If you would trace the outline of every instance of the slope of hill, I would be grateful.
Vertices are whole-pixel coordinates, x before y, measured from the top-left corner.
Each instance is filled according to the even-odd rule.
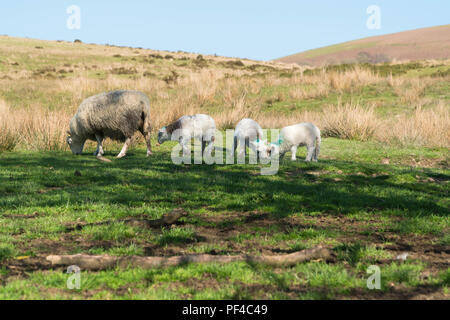
[[[282,63],[269,63],[194,54],[86,44],[0,37],[0,299],[253,299],[448,299],[450,227],[448,216],[448,184],[450,173],[450,61],[427,61],[400,64],[331,66],[327,68],[306,69]],[[176,140],[153,148],[154,156],[146,158],[146,150],[139,134],[125,159],[100,162],[92,154],[98,146],[93,142],[86,143],[83,156],[73,156],[66,143],[69,122],[84,99],[98,93],[119,89],[140,90],[150,98],[154,143],[159,129],[182,115],[204,113],[211,114],[222,134],[217,133],[214,160],[231,148],[232,134],[227,146],[221,136],[245,117],[253,118],[264,128],[278,128],[306,121],[315,123],[322,131],[322,141],[319,163],[299,161],[306,157],[306,148],[299,148],[297,161],[290,161],[289,156],[273,165],[280,168],[275,176],[261,176],[262,163],[228,165],[228,157],[213,165],[177,165],[171,160]],[[294,265],[274,266],[257,262],[193,263],[186,255],[208,254],[217,257],[279,255],[289,254],[318,246],[333,250],[333,259],[319,258]],[[52,265],[45,257],[55,255],[85,254],[118,257],[123,262],[107,270],[89,270],[80,264],[81,269],[79,290],[67,289],[74,274],[63,273],[63,266]],[[132,263],[146,257],[179,259],[188,262],[177,266],[146,269],[133,267]],[[149,228],[144,219],[158,219],[177,208],[183,208],[184,217],[171,226]],[[382,270],[381,290],[368,290],[366,267],[375,264]],[[124,144],[107,140],[104,145],[106,158],[114,158]],[[405,262],[395,258],[405,253],[405,245],[409,254]],[[278,136],[269,131],[271,141]]]
[[[328,64],[333,64],[363,62],[376,63],[393,61],[433,59],[443,59],[450,58],[450,25],[445,25],[408,31],[385,35],[366,38],[325,47],[311,50],[277,59],[276,61],[288,63],[293,63],[317,66]]]

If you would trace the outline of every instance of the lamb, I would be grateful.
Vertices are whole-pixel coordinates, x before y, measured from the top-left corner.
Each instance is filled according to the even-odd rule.
[[[269,158],[274,154],[279,156],[281,160],[288,151],[292,152],[291,160],[296,161],[296,154],[298,146],[306,146],[308,152],[305,161],[309,162],[312,161],[317,162],[320,151],[321,139],[320,129],[311,123],[301,123],[286,127],[281,130],[278,141],[267,146],[267,140],[255,142],[254,144],[256,148],[264,158]]]
[[[246,155],[246,146],[250,147],[258,155],[257,151],[252,142],[262,139],[263,135],[263,131],[260,125],[256,121],[247,118],[240,121],[237,125],[235,129],[233,145],[232,151],[234,156],[239,143],[240,150],[238,156]]]
[[[202,142],[202,154],[205,154],[205,146],[206,148],[206,154],[210,156],[214,145],[216,125],[214,119],[207,115],[203,114],[198,114],[194,115],[189,115],[181,117],[176,121],[169,125],[160,129],[158,135],[158,143],[162,144],[167,141],[171,140],[178,141],[182,147],[184,157],[188,155],[189,145],[192,138]]]
[[[73,154],[78,155],[82,153],[86,140],[92,140],[97,142],[97,149],[94,155],[100,157],[104,154],[103,145],[103,140],[107,137],[118,141],[125,142],[123,148],[116,158],[123,158],[126,154],[132,137],[136,131],[140,131],[146,140],[147,148],[147,157],[152,154],[151,147],[150,103],[148,97],[143,93],[135,91],[114,91],[99,94],[86,99],[80,105],[77,112],[70,122],[70,129],[67,141]]]

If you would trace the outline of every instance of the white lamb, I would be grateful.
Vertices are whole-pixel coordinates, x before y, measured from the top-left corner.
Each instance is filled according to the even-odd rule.
[[[267,144],[267,140],[255,142],[255,147],[263,158],[269,158],[273,155],[279,155],[280,159],[281,160],[287,152],[291,151],[292,155],[290,160],[295,161],[296,159],[296,153],[299,146],[307,146],[307,155],[305,161],[309,162],[312,161],[317,162],[320,151],[321,139],[320,129],[311,123],[301,123],[286,127],[281,130],[278,141],[269,145]]]
[[[253,149],[253,150],[257,155],[257,151],[253,142],[260,140],[263,136],[263,131],[260,125],[255,121],[247,118],[240,121],[235,128],[233,146],[232,150],[234,155],[239,144],[239,156],[246,156],[246,148],[247,146]]]
[[[188,155],[189,146],[192,138],[202,142],[202,152],[204,155],[206,143],[207,144],[206,153],[210,157],[214,145],[216,128],[214,119],[207,115],[201,114],[184,116],[171,124],[159,130],[158,137],[158,143],[162,144],[167,141],[172,140],[178,141],[182,147],[184,156]]]

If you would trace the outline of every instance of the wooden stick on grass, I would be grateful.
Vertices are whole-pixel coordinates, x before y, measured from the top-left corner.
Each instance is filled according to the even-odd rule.
[[[163,267],[178,266],[190,263],[218,263],[220,264],[239,261],[243,261],[251,263],[256,263],[265,264],[273,266],[292,266],[296,264],[316,259],[329,259],[333,256],[330,249],[320,246],[288,254],[271,256],[267,255],[257,256],[246,255],[224,256],[211,255],[207,254],[178,256],[170,257],[151,257],[129,256],[87,255],[83,254],[71,255],[52,255],[45,258],[55,266],[63,266],[76,265],[83,270],[100,270],[109,269],[117,267],[125,268],[130,267],[138,267],[146,269]]]

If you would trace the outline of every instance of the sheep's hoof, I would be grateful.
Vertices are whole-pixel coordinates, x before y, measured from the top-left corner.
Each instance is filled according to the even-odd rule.
[[[117,159],[120,159],[126,156],[126,154],[119,154],[117,157]]]
[[[154,154],[151,152],[147,152],[147,157],[149,157]]]

